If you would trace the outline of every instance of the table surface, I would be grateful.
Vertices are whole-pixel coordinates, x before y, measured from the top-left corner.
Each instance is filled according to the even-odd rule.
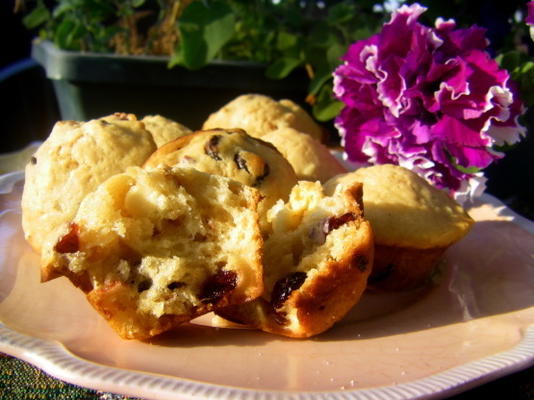
[[[67,383],[54,378],[37,368],[23,361],[0,352],[0,399],[61,399],[114,400],[135,399],[117,394],[92,390]],[[451,398],[457,400],[485,398],[500,398],[524,400],[534,400],[534,366],[524,370],[490,382],[452,397]],[[31,148],[21,154],[7,156],[0,156],[0,173],[5,173],[9,170],[16,169],[23,165],[28,154],[32,154],[33,150]],[[533,212],[533,204],[514,204],[515,211],[532,220]]]

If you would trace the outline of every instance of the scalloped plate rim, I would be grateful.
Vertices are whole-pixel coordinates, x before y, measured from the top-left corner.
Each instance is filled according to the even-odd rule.
[[[26,361],[54,377],[70,383],[95,390],[106,391],[125,395],[157,400],[175,399],[177,395],[191,400],[208,399],[215,395],[217,399],[266,400],[321,400],[327,397],[340,400],[351,399],[436,399],[457,394],[534,365],[534,325],[529,326],[520,342],[509,350],[466,363],[424,378],[400,384],[353,390],[296,392],[292,391],[257,390],[213,384],[151,373],[107,366],[84,359],[73,354],[60,342],[33,337],[10,329],[0,322],[0,351]]]

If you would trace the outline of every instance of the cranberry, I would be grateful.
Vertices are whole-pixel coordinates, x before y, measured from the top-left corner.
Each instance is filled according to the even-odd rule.
[[[271,312],[272,318],[276,324],[281,325],[279,326],[284,326],[288,324],[287,314],[284,312],[277,312],[273,306],[273,310]]]
[[[280,279],[275,283],[271,296],[271,303],[275,309],[281,307],[288,298],[293,291],[298,289],[304,282],[306,278],[307,274],[304,272],[294,272]]]
[[[359,270],[363,272],[367,270],[367,266],[369,262],[369,260],[363,255],[359,254],[354,257],[352,261],[351,266],[358,268]]]
[[[325,243],[327,235],[333,230],[337,229],[343,225],[351,221],[355,220],[356,216],[352,213],[347,213],[337,217],[333,216],[322,220],[313,226],[309,233],[309,237],[314,243],[321,244]]]
[[[263,182],[269,175],[270,173],[270,169],[269,164],[265,163],[262,175],[258,175],[252,185],[254,187],[259,187]]]
[[[234,271],[224,270],[220,270],[217,274],[210,276],[204,283],[199,297],[202,303],[215,303],[221,300],[226,294],[234,289],[237,285],[237,275]]]
[[[248,169],[248,167],[246,159],[242,157],[240,153],[236,153],[234,157],[234,161],[238,169],[242,169],[246,171],[247,173],[251,173],[250,172]]]
[[[137,289],[139,293],[140,293],[149,289],[152,285],[152,281],[151,279],[147,279],[142,281],[138,284],[138,288]]]
[[[331,217],[327,219],[324,223],[323,227],[323,231],[326,235],[327,234],[336,229],[347,223],[356,219],[355,215],[352,213],[346,213],[338,217]]]
[[[222,159],[219,154],[217,146],[220,141],[222,137],[219,135],[213,135],[208,141],[205,146],[204,149],[205,153],[212,158],[217,161],[221,161]]]
[[[62,254],[67,253],[73,253],[79,251],[79,228],[77,224],[71,223],[69,226],[69,230],[66,234],[61,237],[54,247],[54,251]]]
[[[167,288],[170,290],[175,290],[184,287],[186,284],[183,282],[177,281],[173,281],[167,285]]]

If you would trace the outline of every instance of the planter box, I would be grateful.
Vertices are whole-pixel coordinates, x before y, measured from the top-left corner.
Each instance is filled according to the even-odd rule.
[[[181,67],[167,68],[168,58],[157,56],[125,56],[110,54],[64,51],[59,49],[50,41],[35,41],[32,50],[32,57],[45,68],[47,78],[52,80],[58,101],[62,119],[86,120],[119,111],[134,113],[141,117],[148,114],[160,114],[184,124],[192,129],[198,129],[209,114],[242,93],[261,93],[277,98],[289,98],[302,105],[306,92],[308,81],[304,71],[299,71],[282,80],[271,80],[264,77],[265,66],[259,63],[218,61],[196,71],[191,71]]]

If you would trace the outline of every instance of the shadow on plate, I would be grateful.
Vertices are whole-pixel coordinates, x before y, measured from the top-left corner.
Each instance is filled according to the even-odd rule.
[[[359,304],[340,322],[331,330],[321,335],[317,339],[326,341],[335,340],[364,339],[409,333],[527,309],[534,306],[534,236],[512,223],[504,221],[481,221],[476,223],[470,234],[447,251],[442,270],[443,275],[437,284],[419,292],[390,294],[366,293]]]
[[[469,235],[448,250],[441,267],[441,276],[432,285],[410,292],[387,293],[367,292],[345,318],[328,331],[312,339],[318,341],[337,341],[367,339],[410,333],[526,309],[534,306],[534,237],[513,223],[502,221],[481,221],[476,223]],[[247,330],[230,329],[193,325],[186,325],[178,328],[155,339],[153,343],[164,346],[203,346],[208,342],[216,347],[238,342],[245,346],[253,346],[276,340],[294,340],[264,333]]]
[[[260,331],[243,328],[221,328],[202,325],[190,324],[184,324],[160,335],[152,339],[148,343],[159,346],[174,347],[203,347],[207,345],[216,347],[221,346],[234,345],[238,342],[240,347],[257,347],[276,340],[292,340]]]

